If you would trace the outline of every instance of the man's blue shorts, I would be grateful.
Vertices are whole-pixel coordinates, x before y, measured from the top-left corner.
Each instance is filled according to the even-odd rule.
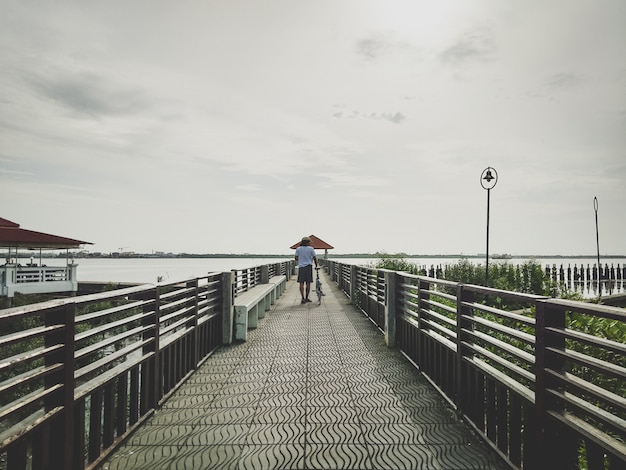
[[[307,266],[298,268],[298,275],[297,282],[300,283],[306,282],[311,283],[313,282],[313,268],[312,264]]]

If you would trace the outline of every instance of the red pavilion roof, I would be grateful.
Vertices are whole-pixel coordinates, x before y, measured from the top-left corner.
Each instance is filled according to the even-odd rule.
[[[324,241],[314,235],[310,235],[311,243],[310,241],[310,246],[311,246],[315,249],[331,249],[335,248]],[[292,249],[294,249],[301,245],[300,241],[290,247]]]
[[[29,230],[20,228],[20,225],[6,219],[0,218],[0,247],[17,248],[45,248],[49,249],[72,248],[76,248],[84,244],[93,244],[88,242],[60,236]]]

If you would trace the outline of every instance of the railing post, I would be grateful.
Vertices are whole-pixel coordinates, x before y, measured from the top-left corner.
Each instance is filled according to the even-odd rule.
[[[337,285],[339,288],[343,293],[347,293],[346,288],[345,290],[346,282],[346,281],[344,277],[343,266],[341,263],[337,263],[335,267],[336,271],[336,281]]]
[[[473,308],[463,305],[464,302],[469,303],[473,303],[475,299],[474,292],[467,290],[463,284],[457,284],[456,301],[457,310],[456,321],[456,367],[454,381],[455,401],[460,407],[463,413],[467,413],[468,406],[472,406],[471,399],[471,391],[462,389],[464,384],[469,388],[468,377],[464,377],[464,358],[471,353],[462,345],[466,341],[472,342],[472,335],[463,331],[471,331],[473,328],[473,322],[468,317],[473,317]]]
[[[387,270],[384,272],[385,288],[385,339],[386,345],[390,348],[396,347],[396,331],[397,309],[397,279],[398,275],[395,271]]]
[[[336,270],[337,277],[336,281],[338,286],[342,292],[346,292],[345,289],[345,283],[344,279],[343,266],[342,264],[338,262],[336,266]]]
[[[75,455],[76,444],[78,435],[74,425],[74,379],[75,361],[74,357],[75,343],[75,317],[76,307],[75,302],[65,304],[60,309],[45,315],[46,326],[62,325],[62,329],[53,332],[45,336],[44,342],[46,347],[51,348],[59,345],[63,346],[59,351],[46,356],[46,367],[61,363],[63,366],[60,372],[47,375],[44,379],[45,388],[55,387],[59,383],[63,385],[59,391],[52,394],[44,401],[45,410],[49,411],[57,407],[62,407],[63,411],[60,418],[61,422],[61,429],[55,428],[51,430],[50,457],[52,461],[60,462],[59,468],[70,470],[75,468],[74,459],[85,457]],[[81,433],[78,439],[82,439]]]
[[[233,309],[234,299],[234,272],[223,272],[221,276],[222,292],[222,343],[225,345],[232,344],[233,338],[233,329],[234,313]]]
[[[279,263],[275,263],[271,266],[273,266],[273,273],[270,273],[274,276],[281,275],[281,264]],[[271,275],[270,277],[272,277]]]
[[[424,323],[422,314],[422,310],[427,306],[426,301],[430,300],[430,283],[419,278],[418,284],[417,315],[418,328],[416,337],[417,339],[416,351],[417,363],[420,368],[424,368],[428,366],[426,360],[430,360],[427,353],[426,348],[427,343],[424,339],[423,330],[424,332]]]
[[[238,290],[237,286],[241,283],[239,277],[237,270],[233,269],[231,269],[232,276],[230,278],[230,282],[232,286],[233,292],[235,292]]]
[[[545,372],[546,352],[546,337],[545,333],[546,321],[546,306],[545,301],[538,301],[536,305],[535,342],[535,422],[536,428],[535,433],[536,439],[534,452],[525,452],[524,463],[528,462],[532,468],[541,468],[537,465],[543,460],[538,457],[538,452],[546,452],[545,443],[546,399],[546,376]]]
[[[12,300],[14,296],[17,286],[17,264],[7,264],[4,268],[5,273],[4,278],[3,288],[1,293],[6,296]]]
[[[269,266],[267,265],[262,265],[260,268],[260,273],[261,281],[260,279],[261,284],[267,284],[269,281]]]
[[[200,342],[201,338],[198,325],[199,323],[199,281],[197,277],[192,283],[192,287],[194,288],[193,325],[194,330],[193,339],[194,344],[192,354],[193,354],[192,363],[193,367],[191,368],[194,370],[196,369],[200,361]]]
[[[386,299],[387,295],[385,277],[385,273],[380,270],[377,273],[377,277],[376,286],[377,290],[376,313],[377,320],[379,323],[379,327],[384,327],[385,332],[387,329],[385,314],[386,310]]]
[[[531,463],[532,468],[543,469],[547,470],[557,468],[576,468],[576,451],[570,447],[578,445],[575,440],[569,439],[564,435],[565,429],[558,430],[554,424],[555,420],[549,418],[549,412],[553,411],[558,413],[564,410],[564,404],[549,394],[548,389],[562,389],[555,380],[550,378],[546,370],[562,372],[565,365],[565,355],[550,353],[549,348],[565,352],[565,338],[560,335],[550,334],[546,329],[553,328],[563,331],[566,321],[565,312],[559,309],[550,308],[547,300],[538,300],[536,308],[535,341],[536,352],[535,369],[535,399],[536,417],[535,415],[537,444],[534,454],[536,461]]]
[[[350,298],[352,302],[356,302],[358,293],[357,276],[358,268],[354,265],[350,265]]]
[[[144,333],[144,339],[150,340],[144,347],[144,354],[152,352],[154,357],[149,361],[143,364],[141,378],[142,385],[140,390],[147,391],[147,396],[142,397],[140,414],[145,413],[149,409],[155,408],[163,394],[162,385],[160,359],[160,292],[161,288],[159,285],[142,293],[140,297],[147,304],[143,306],[144,313],[149,313],[152,308],[153,313],[144,320],[144,326],[152,326],[153,328]],[[149,304],[153,302],[153,307]]]
[[[66,273],[67,279],[65,280],[71,281],[72,287],[72,292],[76,292],[78,291],[78,287],[77,270],[78,264],[73,263],[67,266],[67,275]]]

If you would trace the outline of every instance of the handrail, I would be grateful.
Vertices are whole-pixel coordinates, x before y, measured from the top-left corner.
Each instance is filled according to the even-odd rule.
[[[232,311],[233,297],[262,280],[261,276],[292,273],[293,261],[288,261],[223,273],[209,273],[205,276],[173,282],[142,285],[0,310],[0,458],[10,470],[41,469],[47,468],[74,469],[94,468],[133,430],[147,419],[188,376],[221,345],[232,341],[233,319]]]
[[[397,346],[441,392],[474,429],[516,469],[587,468],[591,470],[626,467],[626,345],[623,337],[610,338],[612,322],[626,323],[626,311],[620,308],[499,290],[406,273],[323,260],[332,280],[346,293],[371,321],[384,331],[388,344]],[[587,326],[592,324],[606,327],[601,332]],[[515,304],[515,308],[503,308],[504,303]],[[384,319],[379,318],[381,307],[385,310]]]

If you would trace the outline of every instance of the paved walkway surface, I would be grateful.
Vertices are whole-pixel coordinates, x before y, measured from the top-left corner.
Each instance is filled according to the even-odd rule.
[[[320,306],[317,302],[301,305],[298,287],[292,277],[285,292],[255,330],[250,332],[247,342],[221,348],[139,429],[100,467],[107,470],[150,469],[426,469],[460,470],[507,468],[488,447],[479,441],[455,415],[434,389],[398,351],[386,347],[382,335],[363,314],[350,305],[349,299],[322,275],[325,293]]]

